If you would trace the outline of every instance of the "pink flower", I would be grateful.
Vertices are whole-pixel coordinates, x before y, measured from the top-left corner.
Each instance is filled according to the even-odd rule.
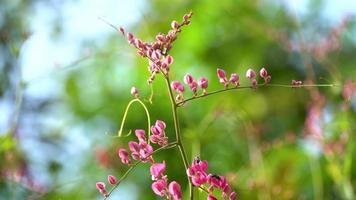
[[[146,141],[145,135],[145,131],[141,129],[137,129],[136,131],[135,129],[135,134],[138,139],[140,142],[145,141]]]
[[[259,73],[262,78],[266,78],[268,75],[268,73],[266,69],[264,68],[262,68]]]
[[[152,176],[152,180],[156,180],[164,174],[166,167],[164,160],[162,163],[157,163],[153,164],[150,168],[150,172]]]
[[[162,68],[169,68],[169,66],[173,64],[173,60],[174,61],[172,56],[168,55],[169,56],[166,56],[162,63]]]
[[[96,185],[97,190],[98,189],[100,193],[104,195],[106,198],[108,196],[107,192],[105,188],[105,184],[102,182],[97,182]]]
[[[250,79],[254,79],[256,76],[255,70],[254,72],[252,69],[248,69],[246,73],[246,78]]]
[[[200,79],[199,77],[198,84],[202,89],[203,90],[202,95],[206,95],[206,89],[208,86],[208,79],[204,77],[201,77]]]
[[[159,50],[156,50],[152,52],[151,57],[153,60],[154,62],[155,60],[155,64],[157,60],[158,62],[159,58],[160,60],[161,54]]]
[[[123,33],[121,34],[124,35],[125,33],[125,31],[123,27],[119,27],[119,32]]]
[[[191,176],[192,184],[199,187],[200,186],[206,183],[207,181],[207,176],[204,172],[198,171],[194,172],[194,175]]]
[[[96,184],[96,188],[99,190],[105,190],[105,183],[101,182],[97,182]]]
[[[139,155],[140,153],[140,158],[142,162],[146,162],[148,161],[153,162],[151,154],[152,154],[153,150],[152,146],[143,141],[139,143],[140,148]]]
[[[130,44],[133,44],[135,39],[132,33],[128,32],[127,35],[127,39]]]
[[[118,151],[118,155],[121,160],[122,163],[125,164],[130,164],[131,162],[129,156],[129,155],[126,149],[122,148],[121,147]]]
[[[269,76],[267,70],[264,68],[263,67],[260,71],[260,76],[265,80],[265,84],[268,84],[266,83],[270,82],[271,78],[270,74]]]
[[[256,76],[255,70],[254,72],[252,69],[248,69],[246,73],[246,78],[247,76],[248,80],[249,78],[252,86],[252,88],[256,88],[257,86],[257,82],[255,78]]]
[[[115,176],[111,175],[108,176],[108,181],[111,185],[115,185],[117,182],[117,180]]]
[[[220,186],[220,180],[221,182],[220,176],[211,174],[209,174],[208,177],[208,182],[210,185],[211,189],[215,188],[219,188]]]
[[[187,170],[187,175],[191,178],[192,182],[193,185],[198,186],[199,186],[207,182],[207,176],[206,171],[208,167],[207,161],[199,161],[201,160],[197,158],[196,160],[195,158],[192,164]]]
[[[231,200],[231,198],[236,198],[236,193],[234,192],[231,193],[231,188],[228,183],[225,177],[224,176],[220,176],[211,174],[209,174],[207,178],[209,180],[207,181],[210,185],[208,189],[210,193],[211,192],[212,193],[215,188],[218,189],[222,190],[222,199],[226,199],[228,196]]]
[[[158,120],[157,120],[155,124],[157,126],[161,128],[161,129],[165,129],[166,127],[166,125],[164,121]]]
[[[132,156],[134,160],[139,160],[140,158],[140,146],[137,142],[133,141],[130,141],[129,144],[129,148],[131,151],[131,156]]]
[[[131,156],[132,156],[134,160],[142,160],[140,161],[145,162],[149,161],[151,162],[153,161],[151,155],[153,151],[153,150],[152,146],[146,143],[146,141],[142,141],[139,143],[138,143],[134,141],[130,141],[129,143],[129,147],[131,151]]]
[[[184,77],[184,83],[188,85],[193,84],[191,83],[195,80],[194,79],[191,74],[186,74]]]
[[[176,21],[172,21],[171,26],[173,29],[178,29],[179,27],[179,23]]]
[[[153,143],[159,144],[160,146],[164,146],[168,144],[168,137],[165,136],[165,132],[164,130],[166,127],[165,123],[163,121],[159,120],[157,120],[155,124],[156,125],[151,126],[151,130],[152,134],[150,137],[150,141]]]
[[[236,192],[232,192],[231,194],[230,192],[229,200],[236,200],[237,198],[237,193]]]
[[[208,79],[204,77],[201,77],[200,79],[199,77],[198,84],[202,89],[206,89],[208,86]]]
[[[256,79],[252,79],[251,82],[253,88],[256,88],[257,84],[257,83]]]
[[[239,77],[236,73],[232,73],[229,80],[230,82],[231,83],[237,87],[239,86]]]
[[[164,43],[166,40],[165,36],[163,34],[159,34],[156,36],[156,40],[162,43]]]
[[[181,200],[182,198],[182,194],[180,185],[178,183],[174,181],[172,181],[169,185],[169,193],[173,198],[173,200]]]
[[[151,187],[154,193],[158,195],[159,196],[164,197],[166,195],[167,185],[167,179],[168,178],[164,177],[163,178],[156,181],[152,183]]]
[[[184,86],[178,81],[173,81],[171,84],[171,88],[176,91],[182,93],[185,91]]]
[[[194,96],[198,95],[197,94],[198,85],[197,82],[194,81],[189,85],[192,92],[193,92]]]
[[[224,84],[224,86],[226,89],[228,85],[228,81],[227,80],[225,71],[219,68],[217,69],[217,73],[219,80],[220,83]]]
[[[135,97],[136,98],[140,97],[139,96],[139,92],[137,88],[136,87],[132,87],[131,90],[131,95]]]

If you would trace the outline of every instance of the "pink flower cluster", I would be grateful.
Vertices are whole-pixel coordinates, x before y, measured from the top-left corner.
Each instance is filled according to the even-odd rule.
[[[231,84],[235,87],[236,87],[240,86],[239,79],[239,75],[235,73],[233,73],[231,74],[229,79],[227,78],[226,73],[223,69],[218,68],[217,71],[217,75],[219,79],[219,82],[224,85],[224,88],[227,89],[229,85],[230,84]],[[248,78],[253,88],[257,87],[258,81],[257,83],[256,77],[256,73],[254,70],[250,69],[249,68],[246,72],[246,78]],[[269,83],[271,79],[271,76],[270,76],[265,68],[262,68],[259,73],[260,77],[264,79],[265,84]]]
[[[98,189],[101,194],[103,194],[104,197],[108,197],[108,192],[107,194],[106,186],[104,182],[97,182],[96,184],[96,188]],[[109,184],[113,186],[117,184],[117,180],[115,176],[111,175],[108,175],[108,179],[107,177]]]
[[[156,40],[150,43],[142,41],[141,39],[136,38],[133,34],[129,32],[125,34],[124,28],[120,27],[119,30],[127,39],[130,44],[137,48],[139,56],[146,57],[149,59],[149,64],[148,69],[151,74],[150,78],[148,79],[148,83],[152,83],[157,73],[163,72],[164,74],[168,74],[170,67],[173,63],[173,57],[167,53],[172,47],[172,43],[176,40],[178,32],[181,32],[181,27],[185,26],[190,24],[190,19],[192,16],[192,12],[189,13],[184,15],[181,23],[174,21],[171,24],[171,30],[169,30],[167,34],[160,33],[156,36]]]
[[[201,77],[196,81],[191,74],[189,74],[189,73],[185,75],[183,79],[184,83],[189,86],[190,90],[193,92],[193,96],[197,96],[198,88],[199,86],[202,90],[202,95],[205,95],[206,93],[206,89],[208,86],[208,79],[204,77]],[[177,92],[176,100],[179,101],[185,100],[184,99],[183,94],[185,90],[184,85],[179,81],[173,81],[171,84],[171,88],[175,91]]]
[[[188,85],[193,94],[193,97],[196,97],[198,94],[198,88],[200,87],[202,90],[202,95],[206,95],[207,94],[206,90],[208,86],[208,79],[204,77],[201,77],[196,81],[191,74],[190,75],[189,73],[184,76],[183,80],[186,85]],[[233,73],[231,74],[229,79],[227,78],[226,73],[223,69],[219,68],[217,70],[217,75],[220,83],[223,84],[225,89],[227,89],[231,83],[234,87],[239,87],[240,85],[240,78],[238,74],[237,73]],[[171,88],[177,93],[176,100],[177,101],[179,102],[184,100],[184,96],[183,95],[185,91],[185,88],[183,84],[179,81],[176,80],[171,83]],[[247,69],[246,76],[250,81],[253,88],[257,87],[256,72],[251,69]],[[270,76],[265,68],[260,69],[260,77],[264,79],[265,84],[269,83],[271,79],[271,76]]]
[[[133,160],[139,160],[144,163],[148,161],[152,163],[154,162],[152,157],[151,155],[154,150],[152,146],[151,145],[147,143],[147,140],[145,135],[145,131],[141,129],[137,129],[136,131],[135,129],[135,134],[138,140],[138,142],[134,141],[130,141],[128,144],[129,148],[131,152],[131,156]],[[151,134],[150,139],[151,142],[159,144],[160,146],[164,146],[168,144],[168,139],[165,135],[165,134],[164,130],[166,126],[164,122],[160,120],[157,120],[155,125],[151,127],[152,136]],[[122,163],[130,165],[132,163],[131,162],[128,151],[124,148],[120,148],[117,153]]]
[[[166,125],[163,121],[159,120],[157,120],[155,124],[156,125],[151,126],[151,131],[152,135],[150,137],[150,141],[153,143],[155,143],[161,146],[166,146],[168,143],[168,137],[166,137],[165,132]]]
[[[168,179],[166,175],[164,174],[165,172],[166,166],[164,161],[161,163],[157,163],[153,164],[150,168],[150,172],[152,176],[152,180],[154,181],[151,186],[152,189],[155,194],[161,197],[166,197],[167,199],[180,200],[182,199],[182,194],[180,185],[175,181],[172,181],[168,186]]]
[[[213,193],[214,189],[220,189],[222,192],[222,198],[224,199],[229,198],[229,200],[236,200],[237,196],[236,192],[231,191],[231,188],[227,182],[226,178],[224,176],[220,176],[212,174],[207,174],[208,164],[206,160],[202,161],[198,158],[195,158],[192,164],[187,170],[187,174],[191,179],[192,184],[195,186],[200,187],[205,184],[208,184],[208,192],[209,190],[208,200],[217,200],[217,198],[213,196]]]
[[[135,132],[138,142],[134,141],[130,141],[128,144],[130,151],[129,153],[125,148],[119,148],[117,152],[118,156],[123,164],[132,165],[130,155],[131,152],[131,156],[133,160],[138,160],[144,163],[149,162],[152,164],[150,168],[150,172],[153,180],[152,187],[153,192],[158,195],[162,197],[166,197],[170,199],[177,200],[182,200],[182,194],[180,185],[177,182],[173,181],[168,185],[168,179],[165,174],[166,165],[164,160],[162,163],[155,163],[152,154],[154,150],[152,146],[147,143],[146,135],[145,131],[141,129],[137,129]],[[158,120],[151,128],[152,135],[149,138],[151,142],[157,144],[162,147],[168,145],[168,137],[166,137],[165,132],[166,125],[164,121]],[[104,197],[108,197],[110,193],[107,193],[106,187],[104,182],[97,182],[96,187],[99,191]],[[108,175],[108,182],[112,185],[118,184],[117,179],[112,175]]]

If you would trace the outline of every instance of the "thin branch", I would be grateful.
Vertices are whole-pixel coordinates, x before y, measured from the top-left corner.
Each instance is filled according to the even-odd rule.
[[[179,120],[177,112],[177,107],[178,109],[176,102],[174,98],[173,92],[170,86],[170,80],[168,74],[165,78],[166,84],[171,102],[171,103],[173,118],[175,129],[177,143],[180,153],[186,171],[188,169],[189,165],[184,147],[182,140],[180,131]],[[193,187],[191,182],[188,176],[187,176],[189,188],[189,195],[191,200],[195,199],[194,198],[193,193]]]
[[[184,100],[177,103],[177,107],[181,107],[183,105],[187,102],[193,100],[209,96],[215,94],[229,91],[243,89],[255,89],[251,86],[241,86],[237,87],[218,90],[216,90],[212,92],[206,93],[205,95],[201,95],[189,98]],[[294,86],[296,85],[277,84],[259,84],[258,83],[257,88],[261,86],[262,87],[278,87],[293,88],[312,87],[333,87],[337,85],[335,84],[309,84]]]
[[[143,161],[139,160],[130,167],[118,181],[107,194],[109,196],[105,197],[104,196],[104,200],[108,199],[113,191],[117,188],[120,184],[131,172],[136,166],[142,162]],[[151,156],[156,153],[157,153],[162,150],[172,148],[176,146],[177,146],[177,141],[170,143],[167,146],[161,147],[157,149],[150,154],[145,158],[147,158]]]

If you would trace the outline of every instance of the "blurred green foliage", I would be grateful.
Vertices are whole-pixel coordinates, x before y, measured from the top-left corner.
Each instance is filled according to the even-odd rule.
[[[242,86],[249,83],[243,76],[247,69],[265,67],[272,76],[272,83],[289,84],[292,79],[312,80],[316,83],[336,83],[335,87],[314,89],[326,99],[322,111],[322,126],[324,138],[320,152],[310,149],[319,145],[306,140],[305,122],[310,107],[313,103],[313,90],[270,87],[248,90],[232,91],[188,103],[179,113],[184,143],[191,159],[197,155],[209,161],[209,171],[227,176],[238,195],[238,199],[349,199],[355,196],[356,187],[355,144],[356,116],[355,95],[351,101],[345,101],[342,95],[343,83],[348,79],[355,79],[355,19],[350,18],[339,39],[339,47],[326,52],[325,57],[303,47],[316,45],[340,25],[327,22],[321,14],[322,1],[311,1],[307,15],[297,17],[281,5],[269,1],[215,0],[177,0],[173,1],[153,0],[148,2],[139,22],[128,29],[144,40],[152,40],[158,32],[166,32],[172,19],[178,19],[191,9],[194,13],[191,25],[183,29],[171,52],[174,59],[171,76],[173,80],[181,80],[186,73],[190,73],[195,77],[205,76],[210,79],[208,91],[222,88],[215,75],[217,67],[222,67],[229,73],[236,72],[240,74]],[[119,127],[125,107],[131,98],[129,91],[133,85],[139,88],[142,97],[148,98],[151,90],[146,81],[149,75],[146,60],[135,56],[135,51],[114,31],[101,46],[91,45],[95,52],[89,58],[77,63],[68,70],[51,76],[61,80],[63,85],[61,96],[44,100],[34,106],[24,97],[24,104],[21,110],[18,127],[25,123],[24,114],[30,112],[50,114],[65,107],[64,111],[70,112],[70,116],[62,126],[50,128],[33,127],[36,139],[56,148],[39,150],[50,154],[54,158],[47,162],[37,160],[43,167],[32,172],[43,170],[50,174],[49,184],[35,188],[24,181],[16,181],[12,176],[22,170],[25,177],[36,177],[36,174],[29,174],[33,160],[27,158],[28,153],[21,148],[22,129],[16,128],[0,136],[0,172],[0,199],[92,199],[101,197],[94,187],[96,181],[106,179],[106,174],[113,174],[119,177],[128,169],[120,163],[116,155],[116,149],[127,144],[134,136],[115,138],[110,137]],[[28,36],[20,37],[21,33],[32,31],[26,25],[26,14],[30,14],[32,2],[20,2],[15,9],[10,0],[1,3],[5,23],[1,23],[1,54],[6,55],[7,67],[2,68],[0,83],[1,98],[9,90],[15,100],[16,88],[9,78],[21,67],[16,60],[22,43]],[[130,194],[137,199],[159,199],[152,193],[148,163],[136,168],[120,188],[112,199],[121,199],[120,195]],[[157,119],[166,121],[168,137],[174,139],[174,130],[168,95],[162,77],[157,77],[153,85],[153,105],[146,102],[153,122]],[[181,183],[184,193],[188,194],[184,167],[179,158],[177,149],[171,149],[160,153],[154,158],[158,161],[166,160],[168,177]],[[67,128],[82,125],[81,131],[89,141],[88,148],[79,155],[67,152],[73,147],[66,146]],[[134,105],[127,119],[125,130],[141,128],[146,128],[146,118],[142,107]],[[340,152],[326,153],[323,148],[340,140],[342,134],[347,134],[347,141]],[[55,158],[66,152],[66,163],[57,162]],[[70,164],[78,173],[74,173],[63,166]],[[195,191],[201,199],[207,199],[204,193]],[[62,177],[72,176],[70,180],[63,181]],[[97,128],[104,126],[107,132]]]

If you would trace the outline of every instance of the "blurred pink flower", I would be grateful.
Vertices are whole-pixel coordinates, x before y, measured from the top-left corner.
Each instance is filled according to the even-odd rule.
[[[132,87],[131,90],[131,95],[135,97],[136,98],[140,97],[139,96],[139,92],[137,88],[136,87]]]
[[[145,131],[141,129],[137,129],[136,131],[135,129],[135,134],[139,141],[139,142],[146,141],[145,135]]]
[[[112,175],[108,175],[108,181],[111,185],[115,185],[117,182],[117,181],[116,177]]]
[[[166,195],[167,185],[167,181],[166,177],[163,177],[163,178],[156,181],[152,183],[151,187],[154,193],[158,195],[159,196],[164,197]]]
[[[231,83],[237,87],[240,85],[239,82],[239,77],[236,73],[232,73],[229,80],[230,82]]]
[[[169,193],[173,198],[173,200],[181,200],[182,198],[182,194],[180,185],[178,183],[174,181],[172,181],[169,185]]]
[[[164,161],[161,163],[156,163],[152,164],[151,168],[150,166],[150,171],[152,178],[152,180],[156,180],[160,177],[163,176],[166,168],[165,162]]]
[[[246,78],[250,79],[254,79],[256,76],[256,74],[254,70],[250,69],[248,69],[246,73]]]

